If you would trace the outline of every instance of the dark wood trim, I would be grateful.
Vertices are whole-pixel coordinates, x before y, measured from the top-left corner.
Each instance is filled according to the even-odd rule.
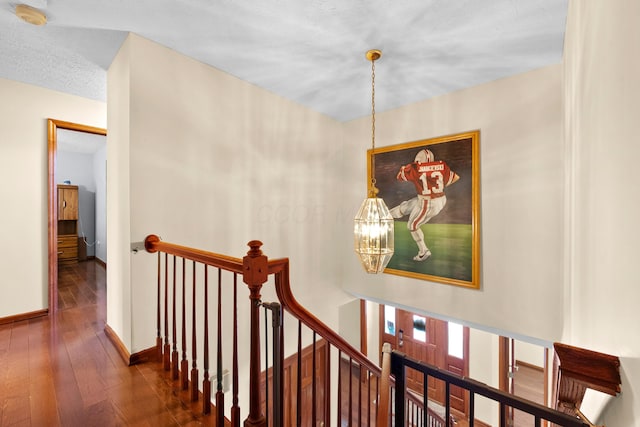
[[[54,315],[58,310],[57,302],[58,268],[57,245],[57,193],[55,179],[56,162],[57,152],[57,128],[107,136],[106,129],[89,126],[80,124],[57,120],[49,118],[47,121],[47,147],[48,169],[48,266],[49,289],[48,308],[49,315]]]
[[[30,312],[4,317],[0,318],[0,325],[8,324],[21,321],[33,319],[40,317],[47,316],[50,310],[46,309],[41,309],[43,310],[38,310]]]
[[[476,418],[474,421],[474,426],[479,427],[492,427],[491,425],[484,422]]]
[[[95,257],[94,259],[96,263],[100,264],[102,267],[106,269],[107,265],[106,262],[105,262],[99,258]]]
[[[621,392],[620,359],[616,356],[597,352],[560,343],[554,343],[554,352],[553,381],[554,389],[552,406],[560,411],[574,416],[578,415],[586,389],[588,388],[615,396]]]
[[[498,357],[499,377],[498,387],[500,391],[509,392],[509,341],[510,341],[508,337],[500,336],[499,339],[499,353]]]
[[[125,364],[129,366],[131,361],[131,355],[124,344],[120,339],[114,330],[106,323],[104,330],[106,336],[114,346],[116,350],[123,360]]]
[[[545,368],[543,367],[516,359],[516,366],[521,366],[536,370],[536,371],[543,372]]]
[[[130,355],[128,365],[131,366],[144,363],[151,361],[152,362],[161,362],[158,358],[158,354],[157,347],[153,345],[153,347],[148,348],[139,352],[134,353]]]
[[[360,350],[364,355],[368,354],[368,342],[367,313],[366,300],[362,299],[360,301]]]

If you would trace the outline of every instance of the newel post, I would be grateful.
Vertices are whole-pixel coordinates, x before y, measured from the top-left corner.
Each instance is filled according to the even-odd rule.
[[[250,391],[249,414],[244,423],[244,427],[262,427],[266,426],[266,420],[260,409],[260,354],[259,305],[261,301],[261,287],[267,281],[268,273],[268,265],[267,258],[260,249],[262,242],[255,240],[247,244],[251,248],[243,259],[243,281],[248,285],[250,292],[251,310],[250,319],[251,323],[250,340]]]

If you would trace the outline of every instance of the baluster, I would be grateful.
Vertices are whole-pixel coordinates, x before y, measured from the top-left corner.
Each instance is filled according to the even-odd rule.
[[[233,313],[233,404],[231,410],[231,423],[232,427],[239,427],[240,423],[240,409],[238,405],[238,395],[239,391],[238,384],[238,336],[237,313],[237,273],[234,274]]]
[[[428,410],[428,385],[429,377],[426,372],[423,375],[423,410],[425,414],[425,421],[428,417],[429,419]]]
[[[279,303],[275,303],[278,305],[277,312],[277,336],[278,346],[273,348],[277,349],[274,355],[274,364],[277,368],[277,382],[278,388],[277,392],[279,397],[277,410],[278,418],[280,425],[283,425],[284,421],[284,404],[285,400],[284,389],[284,318],[284,312]],[[329,427],[328,422],[326,427]]]
[[[331,423],[331,410],[330,406],[331,400],[331,347],[327,340],[325,341],[326,349],[325,372],[325,388],[324,386],[325,391],[324,400],[325,398],[324,407],[325,408],[324,415],[324,424],[326,427],[330,427]]]
[[[222,270],[218,267],[218,304],[217,311],[218,309],[217,346],[217,382],[216,405],[217,425],[224,426],[224,403],[223,380],[222,346],[222,289],[221,285],[222,279]]]
[[[342,351],[338,348],[338,381],[337,379],[338,387],[338,392],[337,401],[338,405],[337,412],[337,426],[342,426]]]
[[[375,377],[376,383],[375,393],[376,399],[376,403],[374,409],[374,413],[375,419],[377,422],[378,418],[378,413],[380,406],[379,396],[381,391],[379,386],[381,381],[381,378],[377,377]],[[388,413],[391,414],[391,410],[388,410]],[[384,425],[383,423],[379,423],[379,424]],[[387,408],[389,408],[389,405],[387,405]]]
[[[204,263],[204,359],[203,361],[204,365],[203,388],[203,414],[209,414],[211,410],[211,387],[209,375],[209,345],[208,300],[208,266]]]
[[[172,303],[173,309],[173,351],[171,357],[172,379],[177,381],[179,377],[178,364],[177,335],[177,326],[176,303],[176,257],[174,254],[173,259],[173,299]]]
[[[158,362],[162,360],[162,348],[161,325],[161,252],[158,252],[157,269],[157,332],[156,343]]]
[[[359,375],[360,377],[358,383],[358,404],[357,402],[358,410],[358,426],[361,427],[362,425],[362,382],[363,372],[362,365],[360,365],[358,369]]]
[[[182,257],[182,358],[180,367],[181,375],[181,390],[188,390],[188,371],[187,348],[186,339],[187,341],[186,322],[186,282],[186,259]]]
[[[396,356],[392,353],[391,364],[391,372],[395,379],[395,393],[394,400],[395,410],[395,421],[397,426],[405,426],[405,411],[404,407],[405,397],[405,367],[400,356]]]
[[[297,368],[296,391],[297,389],[296,398],[296,406],[297,410],[296,419],[296,426],[300,427],[302,422],[302,410],[301,406],[302,396],[301,386],[302,370],[302,323],[299,319],[298,324],[298,343],[297,362],[298,370]]]
[[[169,295],[168,284],[168,253],[165,253],[165,287],[164,298],[165,296],[164,305],[164,359],[164,370],[169,371],[171,367],[171,363],[170,359],[171,353],[171,347],[169,341],[169,326],[168,319],[169,315],[168,306]]]
[[[475,401],[474,403],[475,397],[475,393],[471,392],[470,391],[469,398],[470,396],[469,403],[469,427],[474,427],[475,411]]]
[[[264,307],[264,325],[265,347],[265,388],[264,386],[265,394],[265,417],[267,426],[273,424],[269,417],[270,413],[269,408],[269,374],[268,370],[269,364],[269,354],[268,350],[269,346],[268,323],[267,309],[268,308]]]
[[[199,399],[198,382],[197,355],[197,339],[196,332],[197,334],[196,319],[196,262],[193,260],[192,278],[193,276],[192,305],[192,358],[191,381],[191,401],[195,402]]]
[[[367,385],[367,426],[371,425],[371,372],[368,368],[367,371],[367,379],[366,377]]]
[[[446,425],[448,425],[450,418],[451,415],[450,410],[450,385],[449,381],[446,381],[445,384],[445,421]]]
[[[349,383],[348,410],[348,426],[351,427],[353,423],[353,418],[352,414],[353,406],[353,395],[352,384],[353,380],[352,369],[352,359],[353,358],[349,357],[348,372]]]
[[[312,425],[316,425],[317,419],[318,421],[317,414],[317,396],[316,392],[317,388],[316,379],[317,375],[316,374],[316,355],[317,357],[316,348],[316,333],[317,332],[313,331],[312,352],[313,350],[312,357],[312,371],[311,369],[312,375]]]

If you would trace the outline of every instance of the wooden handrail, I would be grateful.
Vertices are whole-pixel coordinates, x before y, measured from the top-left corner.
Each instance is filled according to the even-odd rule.
[[[275,259],[268,262],[268,273],[276,276],[275,282],[277,295],[285,309],[304,324],[314,330],[338,349],[377,375],[381,375],[381,368],[352,346],[344,339],[298,303],[291,291],[289,284],[289,258]],[[159,251],[193,260],[204,264],[243,274],[243,260],[241,259],[191,248],[171,243],[163,242],[157,235],[149,235],[145,240],[145,249],[151,253]]]
[[[395,376],[398,383],[396,390],[401,392],[400,397],[404,392],[404,380],[401,375],[401,371],[407,367],[442,381],[446,384],[455,385],[464,389],[473,394],[481,396],[500,403],[501,407],[511,407],[533,415],[538,418],[566,427],[589,427],[589,425],[578,418],[570,416],[545,406],[494,388],[478,381],[432,366],[408,356],[398,351],[392,351],[392,372]],[[396,422],[404,424],[404,415],[402,411],[396,410]],[[396,393],[396,405],[404,399],[399,399]]]
[[[584,417],[580,410],[581,405],[587,388],[614,396],[621,392],[620,362],[617,356],[602,353],[560,343],[554,343],[554,393],[554,406],[559,410],[568,414]],[[594,424],[584,418],[589,424]]]
[[[343,353],[351,358],[362,366],[367,368],[371,373],[379,377],[382,373],[381,368],[356,349],[343,338],[303,307],[294,297],[291,291],[289,283],[289,265],[279,260],[277,264],[277,272],[275,276],[275,286],[277,295],[284,309],[308,327],[314,331]]]
[[[149,253],[154,253],[159,251],[191,260],[211,266],[224,269],[239,274],[243,274],[243,260],[241,259],[187,247],[171,243],[164,242],[156,235],[148,235],[144,242],[145,248]]]

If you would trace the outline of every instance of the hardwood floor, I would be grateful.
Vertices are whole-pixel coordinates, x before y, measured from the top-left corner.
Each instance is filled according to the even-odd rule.
[[[93,260],[60,268],[59,289],[59,311],[54,318],[44,317],[0,326],[0,426],[158,426],[215,425],[213,416],[201,416],[201,402],[188,404],[188,395],[177,390],[158,362],[127,367],[104,333],[106,305],[106,281],[104,268]]]
[[[544,376],[542,370],[525,364],[519,364],[515,374],[514,381],[515,387],[514,394],[540,404],[544,404]],[[514,427],[524,427],[534,425],[534,416],[516,410],[514,413]]]

